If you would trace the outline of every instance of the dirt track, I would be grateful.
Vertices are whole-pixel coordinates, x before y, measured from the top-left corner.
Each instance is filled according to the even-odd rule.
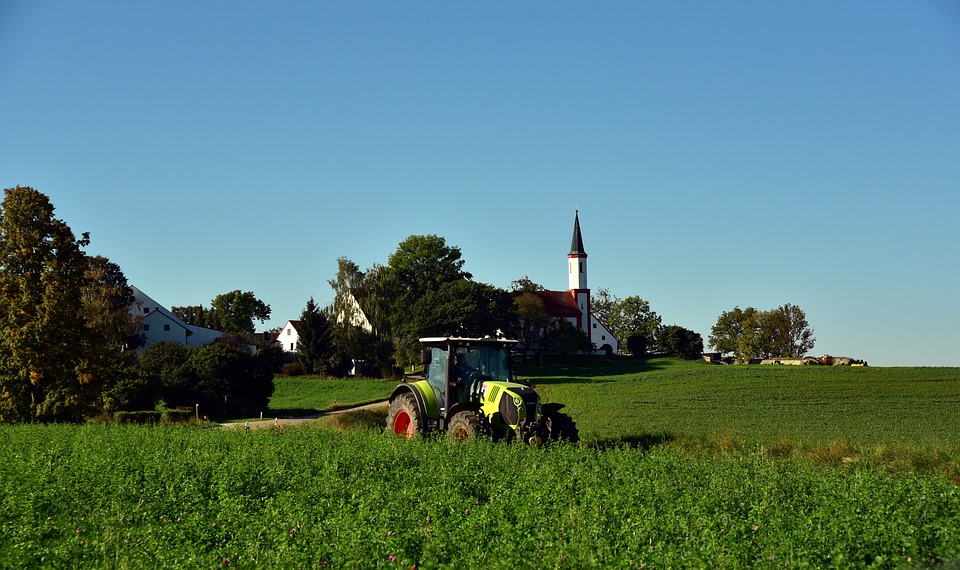
[[[309,421],[313,421],[326,416],[352,411],[366,409],[385,405],[389,402],[385,400],[379,402],[325,412],[320,412],[307,416],[295,418],[279,418],[227,423],[220,424],[223,429],[260,429],[290,425],[297,425]]]

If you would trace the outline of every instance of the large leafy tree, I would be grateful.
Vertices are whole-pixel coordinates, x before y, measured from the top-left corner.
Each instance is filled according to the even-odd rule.
[[[208,327],[226,332],[239,333],[250,333],[255,332],[254,320],[265,322],[270,319],[271,311],[270,306],[259,299],[251,291],[243,292],[236,290],[218,295],[212,300],[210,309],[207,315]]]
[[[96,411],[105,388],[116,380],[117,368],[108,361],[128,344],[133,327],[124,304],[131,296],[119,268],[102,258],[88,259],[81,249],[89,244],[88,233],[77,239],[66,223],[54,216],[54,207],[47,196],[30,187],[6,189],[0,213],[0,421],[78,421],[86,414]]]
[[[364,273],[352,262],[343,258],[339,260],[337,278],[330,282],[335,291],[334,312],[339,323],[349,322],[355,308],[362,310],[377,336],[392,341],[396,362],[402,366],[416,362],[419,356],[418,338],[437,330],[451,331],[458,330],[463,334],[476,335],[492,333],[499,329],[508,329],[511,322],[509,297],[506,293],[489,285],[474,283],[471,274],[463,270],[464,261],[459,247],[448,245],[444,238],[434,235],[411,235],[399,244],[396,251],[388,257],[388,265],[374,267]]]
[[[512,300],[509,293],[491,285],[468,280],[458,280],[442,284],[436,291],[429,291],[418,300],[405,324],[411,327],[410,332],[417,336],[451,335],[460,336],[495,336],[498,330],[509,329]]]
[[[814,345],[815,339],[803,311],[795,305],[787,304],[770,311],[761,311],[751,307],[744,309],[737,307],[720,315],[709,336],[709,344],[716,350],[724,354],[732,353],[738,361],[744,362],[751,359],[775,357],[803,357]]]
[[[635,346],[649,346],[655,343],[657,334],[661,325],[661,317],[651,309],[649,302],[637,296],[629,296],[623,300],[617,299],[611,303],[610,311],[605,323],[617,339],[629,340],[633,337]]]
[[[139,321],[129,310],[135,299],[132,290],[119,266],[102,256],[88,257],[87,278],[82,289],[82,303],[87,330],[81,349],[85,361],[97,383],[104,390],[101,406],[109,412],[125,405],[112,397],[112,387],[118,383],[126,381],[129,367],[134,364],[136,353],[135,348],[142,346],[144,340],[139,333]]]
[[[661,328],[658,334],[657,341],[657,347],[659,351],[670,356],[685,359],[695,359],[699,357],[703,351],[703,340],[700,334],[688,329],[675,325],[669,325]]]
[[[251,333],[255,332],[255,320],[262,322],[269,320],[271,313],[271,307],[259,299],[250,291],[245,292],[235,290],[230,292],[218,295],[212,300],[209,310],[202,306],[172,307],[171,312],[186,323],[236,334]]]

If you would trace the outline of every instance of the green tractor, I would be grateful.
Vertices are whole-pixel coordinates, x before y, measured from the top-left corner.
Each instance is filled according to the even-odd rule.
[[[425,379],[404,382],[395,389],[390,398],[386,431],[402,437],[413,438],[436,432],[446,433],[456,440],[484,437],[537,444],[557,440],[579,441],[579,434],[575,424],[569,416],[560,412],[563,404],[541,403],[539,395],[531,386],[513,381],[511,351],[519,341],[487,337],[478,338],[440,337],[421,339]]]

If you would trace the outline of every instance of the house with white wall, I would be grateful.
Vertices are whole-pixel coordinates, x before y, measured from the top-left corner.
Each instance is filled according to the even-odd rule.
[[[299,334],[296,328],[300,325],[298,320],[288,320],[282,328],[276,338],[276,340],[280,345],[284,352],[297,352],[297,347],[299,339]]]
[[[135,300],[130,309],[130,313],[141,318],[141,333],[145,339],[145,347],[157,342],[173,341],[186,346],[201,346],[211,343],[221,335],[220,331],[188,324],[177,317],[168,310],[135,286],[131,286]]]

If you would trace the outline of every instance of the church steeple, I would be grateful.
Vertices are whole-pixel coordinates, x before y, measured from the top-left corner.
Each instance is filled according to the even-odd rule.
[[[575,219],[570,255],[576,255],[586,257],[586,253],[584,249],[578,217],[578,209],[575,214]]]
[[[578,211],[576,211],[574,227],[570,253],[568,255],[568,281],[570,290],[587,291],[587,270],[586,263],[587,255],[584,249],[582,237],[580,229]]]

